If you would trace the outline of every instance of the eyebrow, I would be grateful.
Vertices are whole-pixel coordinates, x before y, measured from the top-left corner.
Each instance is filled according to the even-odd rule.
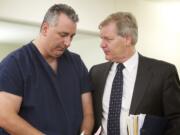
[[[72,37],[73,37],[77,34],[75,33],[74,32],[71,36],[70,33],[66,32],[58,32],[58,34],[62,34],[66,36],[69,35]]]

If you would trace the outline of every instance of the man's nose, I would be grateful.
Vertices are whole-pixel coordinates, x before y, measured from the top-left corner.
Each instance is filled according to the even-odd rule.
[[[102,48],[106,47],[106,43],[103,39],[100,44],[101,49]]]
[[[71,37],[67,36],[69,37],[66,37],[64,43],[66,46],[67,47],[69,47],[71,43],[72,40]]]

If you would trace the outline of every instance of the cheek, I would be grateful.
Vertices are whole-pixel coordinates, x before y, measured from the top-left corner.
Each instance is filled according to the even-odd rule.
[[[113,46],[112,45],[111,51],[112,55],[117,56],[121,55],[124,51],[124,49],[122,45],[121,44],[117,44]]]
[[[117,53],[120,49],[120,45],[116,43],[112,44],[111,43],[110,49],[112,53]]]
[[[55,42],[62,43],[66,40],[65,39],[59,36],[55,36],[57,37],[53,37],[55,38]]]

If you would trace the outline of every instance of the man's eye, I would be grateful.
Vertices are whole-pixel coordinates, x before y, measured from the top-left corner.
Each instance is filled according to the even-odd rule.
[[[105,39],[109,42],[113,40],[114,39],[107,38],[109,39]]]
[[[75,35],[73,35],[72,34],[71,39],[73,39]]]
[[[66,37],[68,35],[64,34],[58,34],[62,37]]]
[[[108,38],[108,40],[114,40],[114,38]]]
[[[63,32],[59,32],[58,34],[60,37],[64,37],[68,36],[68,33]]]

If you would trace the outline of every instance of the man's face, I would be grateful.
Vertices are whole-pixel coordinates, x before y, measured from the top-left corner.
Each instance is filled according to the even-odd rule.
[[[126,47],[127,43],[127,42],[126,38],[123,37],[117,34],[116,26],[114,22],[110,22],[110,23],[104,26],[100,29],[100,36],[102,40],[101,41],[101,48],[103,49],[105,56],[106,60],[110,61],[117,62],[120,60],[118,59],[123,59],[124,56],[126,52],[127,46]]]
[[[44,46],[45,54],[45,56],[50,57],[56,58],[60,56],[64,53],[65,49],[69,47],[74,36],[76,32],[76,23],[75,23],[69,18],[64,14],[60,14],[60,15],[57,20],[55,25],[53,25],[46,23],[43,24],[42,29],[43,32],[42,32],[45,38],[46,46]]]

